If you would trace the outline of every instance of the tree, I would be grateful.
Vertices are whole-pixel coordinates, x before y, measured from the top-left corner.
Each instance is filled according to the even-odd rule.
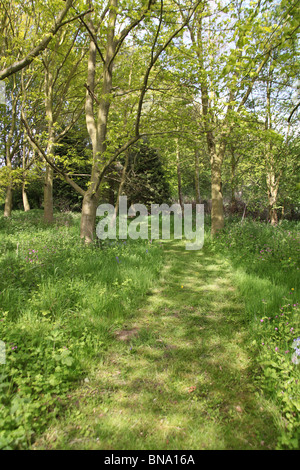
[[[21,135],[17,117],[18,115],[20,104],[20,90],[18,90],[16,77],[13,77],[6,89],[6,105],[1,105],[1,112],[2,118],[0,123],[2,147],[2,157],[3,165],[1,169],[3,185],[5,188],[5,196],[4,217],[10,217],[11,215],[13,198],[13,189],[17,175],[16,174],[14,160],[18,152],[21,138]]]
[[[258,1],[255,8],[232,3],[222,8],[218,4],[213,17],[207,3],[203,1],[202,10],[198,10],[193,22],[188,23],[193,49],[196,53],[199,65],[202,112],[211,164],[212,224],[211,231],[214,236],[224,225],[223,199],[222,186],[222,168],[228,139],[237,120],[242,118],[244,108],[256,82],[269,61],[272,51],[282,45],[287,37],[294,35],[296,30],[294,23],[289,16],[296,4],[291,8],[286,8],[286,2],[283,1],[278,9],[271,14],[267,14],[267,3]],[[224,33],[218,35],[219,41],[218,45],[214,31],[223,29]],[[229,49],[223,46],[226,42],[233,46]],[[225,38],[225,34],[229,29],[229,35]]]
[[[124,186],[124,191],[128,196],[129,204],[141,203],[150,208],[151,204],[158,203],[156,204],[168,203],[171,197],[169,186],[165,176],[161,160],[157,151],[148,144],[146,140],[137,144],[130,149],[127,173],[127,177]]]
[[[54,22],[47,32],[43,32],[45,27],[41,27],[39,18],[35,11],[35,7],[32,2],[26,1],[21,3],[14,1],[1,0],[1,5],[1,33],[2,38],[1,53],[2,58],[1,63],[2,67],[6,63],[8,55],[4,57],[4,53],[12,47],[13,49],[17,46],[8,46],[8,40],[12,37],[15,41],[21,39],[21,48],[17,51],[17,59],[0,71],[0,80],[7,78],[23,69],[32,63],[47,47],[53,38],[62,27],[78,18],[83,16],[87,13],[85,12],[68,20],[64,20],[72,6],[73,0],[64,0],[64,7],[57,15]],[[39,27],[35,29],[33,37],[31,33],[32,29],[28,27],[28,19],[30,22],[30,17],[34,17]],[[31,37],[32,42],[37,42],[36,46],[28,50],[24,42],[27,36]],[[53,5],[47,5],[46,9],[56,8],[58,3],[62,6],[62,2],[51,2]],[[22,23],[20,30],[17,26],[20,24],[19,19],[27,25],[27,30],[24,35],[24,29]],[[25,48],[25,56],[21,60],[21,55],[24,55]],[[39,3],[37,11],[42,6]],[[40,31],[42,31],[42,37],[40,37]]]
[[[81,224],[81,236],[87,244],[92,242],[95,228],[96,211],[100,195],[100,187],[104,177],[111,164],[126,150],[143,136],[140,130],[144,99],[148,89],[149,78],[153,68],[161,55],[172,41],[187,24],[200,2],[188,7],[188,14],[186,20],[178,23],[163,24],[164,11],[164,5],[162,0],[156,11],[152,0],[141,6],[134,2],[129,10],[129,15],[132,19],[128,20],[127,12],[117,0],[110,0],[107,5],[99,5],[103,9],[95,15],[89,14],[86,21],[82,20],[90,36],[90,43],[88,61],[88,69],[86,87],[86,102],[85,106],[87,127],[91,140],[93,152],[93,160],[90,183],[86,191],[72,185],[83,197]],[[109,120],[113,97],[113,82],[114,66],[119,64],[123,57],[121,53],[125,41],[138,26],[151,15],[153,10],[157,15],[157,26],[152,23],[147,24],[152,34],[152,41],[147,51],[150,57],[148,64],[143,60],[143,73],[137,73],[143,83],[139,83],[138,94],[134,96],[132,106],[136,117],[127,124],[127,132],[124,136],[114,135],[113,124]],[[97,58],[99,58],[102,65],[101,75],[99,79],[101,86],[101,94],[98,99],[96,89],[98,82],[96,75],[97,69]],[[104,52],[100,48],[99,44],[104,44]],[[120,31],[116,32],[119,25]],[[160,32],[162,37],[159,42]],[[116,127],[120,126],[119,122]]]
[[[81,37],[80,28],[71,26],[66,30],[62,30],[56,34],[56,38],[40,57],[41,68],[27,68],[26,73],[27,83],[35,81],[39,91],[34,88],[31,93],[25,91],[25,85],[23,85],[23,98],[22,119],[29,141],[34,149],[45,162],[44,201],[44,220],[50,224],[53,220],[53,179],[54,171],[58,168],[55,164],[55,154],[60,142],[68,133],[77,122],[84,110],[83,105],[84,99],[83,86],[78,86],[78,80],[82,71],[81,65],[87,50],[85,39]],[[36,109],[39,109],[42,116],[42,121],[38,130],[36,122]],[[73,180],[66,175],[66,177],[76,190],[80,187]],[[64,173],[60,165],[59,172]],[[35,109],[35,114],[32,113],[31,109]]]

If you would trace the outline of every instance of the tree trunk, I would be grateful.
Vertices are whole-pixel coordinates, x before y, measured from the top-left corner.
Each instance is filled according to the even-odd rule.
[[[12,159],[14,154],[14,150],[10,150],[13,142],[13,138],[16,126],[17,104],[17,98],[11,92],[12,102],[11,125],[5,144],[5,162],[9,172],[8,178],[8,185],[6,191],[5,203],[4,212],[4,217],[11,217],[12,207],[13,188],[12,173]],[[13,78],[14,87],[16,86],[15,77]]]
[[[200,188],[199,171],[199,151],[197,148],[195,151],[195,190],[196,200],[196,204],[200,204],[201,202]]]
[[[22,197],[24,210],[25,212],[30,211],[30,207],[27,195],[26,188],[26,165],[27,161],[26,154],[27,149],[25,144],[23,144],[22,161],[23,176],[22,191]]]
[[[12,186],[10,183],[8,187],[7,186],[5,201],[4,213],[4,217],[9,217],[11,216],[12,208],[12,197],[13,193]]]
[[[87,129],[91,139],[93,150],[93,165],[90,186],[84,197],[82,207],[80,237],[88,244],[92,243],[94,237],[96,214],[99,198],[100,177],[101,171],[105,163],[106,141],[108,117],[110,107],[112,86],[113,58],[116,49],[115,32],[115,25],[116,23],[118,0],[110,0],[110,7],[107,34],[106,54],[103,66],[102,78],[103,77],[101,98],[98,105],[97,122],[96,121],[94,115],[96,58],[97,54],[96,48],[93,39],[90,44],[88,63],[87,89],[86,100],[86,119]],[[90,21],[89,26],[92,31],[95,32],[94,24]]]
[[[126,153],[126,158],[124,166],[122,171],[121,180],[119,185],[117,198],[115,208],[114,220],[117,216],[119,207],[119,199],[122,194],[123,189],[126,179],[126,173],[129,162],[129,150],[127,150]]]
[[[182,192],[182,180],[181,175],[180,158],[179,143],[177,138],[176,141],[176,157],[177,173],[177,177],[178,193],[178,197],[179,203],[183,212],[184,209]]]
[[[80,236],[83,241],[87,244],[91,244],[94,240],[96,219],[96,213],[98,205],[98,198],[95,194],[91,194],[91,192],[87,191],[83,199],[81,217]]]
[[[48,122],[48,142],[46,152],[48,158],[52,160],[53,156],[54,144],[54,130],[53,107],[53,77],[48,63],[48,67],[45,68],[45,106],[46,114]],[[53,223],[53,168],[46,162],[46,170],[44,184],[44,221],[47,223]]]
[[[224,227],[223,195],[222,194],[222,164],[226,146],[224,138],[218,146],[213,130],[213,115],[211,111],[208,90],[208,78],[205,69],[204,53],[202,35],[202,17],[199,17],[198,22],[197,52],[200,68],[203,75],[201,82],[201,98],[202,110],[208,150],[209,152],[211,164],[211,196],[212,200],[211,221],[211,233],[213,237],[218,231]]]
[[[232,149],[231,152],[231,205],[230,210],[233,215],[236,212],[237,208],[237,203],[235,195],[236,191],[236,167],[237,163],[235,157],[234,151]]]
[[[274,226],[278,224],[278,219],[277,212],[275,208],[270,208],[269,212],[269,216],[271,224],[272,225]]]
[[[268,191],[268,206],[269,218],[270,222],[273,226],[278,224],[278,217],[276,207],[279,184],[282,172],[282,170],[279,174],[276,179],[275,169],[275,165],[273,157],[273,148],[272,141],[270,138],[268,143],[267,141],[266,157],[267,167],[267,176],[266,180]],[[272,78],[272,72],[270,67],[267,79],[266,114],[265,127],[266,131],[272,128],[271,104]]]
[[[211,223],[211,232],[213,236],[221,229],[224,227],[224,216],[223,203],[222,184],[221,175],[223,159],[223,149],[219,149],[219,151],[216,151],[211,157],[211,188],[212,200]]]
[[[278,190],[279,182],[279,178],[276,179],[275,173],[271,170],[270,170],[267,176],[268,198],[268,208],[269,218],[270,222],[273,226],[278,224],[278,217],[276,208]]]
[[[12,173],[12,164],[11,159],[10,150],[9,146],[11,142],[11,138],[9,137],[8,141],[6,144],[6,165],[9,171],[9,175],[8,176],[9,180],[8,185],[6,191],[5,203],[4,212],[4,217],[9,217],[11,216],[12,208],[13,186],[12,177],[11,171]]]
[[[26,191],[26,187],[25,182],[23,182],[22,187],[22,195],[24,211],[26,212],[30,211],[30,206],[27,195]]]
[[[49,164],[47,164],[46,167],[46,171],[44,183],[44,221],[47,223],[52,223],[53,221],[53,170]]]

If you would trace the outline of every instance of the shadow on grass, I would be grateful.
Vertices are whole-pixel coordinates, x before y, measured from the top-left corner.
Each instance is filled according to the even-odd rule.
[[[139,334],[122,341],[112,334],[109,349],[103,354],[91,375],[74,394],[70,395],[70,404],[65,416],[51,427],[36,444],[36,448],[137,450],[184,449],[273,449],[276,445],[277,433],[275,411],[256,393],[251,352],[244,320],[244,307],[232,283],[232,274],[230,264],[216,254],[212,256],[204,249],[198,252],[187,252],[182,244],[168,241],[165,245],[165,267],[158,285],[137,312],[133,312],[131,318],[123,326],[123,330],[137,329]]]

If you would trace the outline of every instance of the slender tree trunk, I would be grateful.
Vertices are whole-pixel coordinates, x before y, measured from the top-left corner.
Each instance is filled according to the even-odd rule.
[[[13,193],[12,186],[10,183],[8,187],[7,186],[5,201],[4,213],[4,217],[9,217],[11,216],[12,208],[12,199]]]
[[[211,222],[211,232],[213,236],[220,230],[224,227],[224,216],[223,203],[222,184],[222,180],[221,176],[222,172],[222,166],[225,149],[223,145],[211,155],[211,189],[212,199]]]
[[[271,139],[267,144],[266,154],[267,168],[267,174],[266,181],[267,185],[268,201],[268,210],[269,218],[270,222],[273,226],[278,224],[278,217],[276,207],[279,184],[282,171],[276,179],[275,166],[273,156],[273,147]],[[266,114],[265,127],[266,131],[272,128],[271,104],[272,74],[271,67],[269,71],[267,79],[267,89],[266,110]]]
[[[267,177],[268,195],[268,210],[269,218],[270,222],[273,226],[278,224],[278,217],[276,208],[278,189],[279,178],[276,182],[276,178],[275,173],[276,172],[272,171],[272,166],[269,170]]]
[[[53,221],[53,170],[49,164],[46,164],[46,170],[44,182],[44,221],[47,223],[52,223]]]
[[[126,174],[129,162],[129,160],[130,152],[128,148],[125,153],[125,163],[122,172],[120,184],[118,190],[117,200],[116,203],[114,217],[113,221],[117,216],[119,208],[119,199],[122,194],[123,188],[125,184],[126,178]],[[130,69],[128,86],[131,87],[132,82],[133,62],[131,62],[131,66]],[[126,108],[124,115],[124,127],[127,125],[128,111]]]
[[[230,209],[232,214],[234,214],[236,212],[237,208],[237,203],[235,195],[236,189],[236,162],[234,154],[234,153],[232,150],[231,157],[231,209]]]
[[[53,77],[48,63],[48,67],[45,68],[45,107],[48,124],[48,142],[46,151],[47,157],[52,160],[54,148],[54,130],[53,107]],[[53,168],[46,162],[46,168],[44,184],[44,221],[47,223],[53,223]]]
[[[22,196],[24,211],[26,212],[30,211],[30,205],[29,203],[27,194],[26,189],[26,184],[27,183],[23,182],[22,187]]]
[[[180,152],[178,139],[176,139],[176,161],[177,173],[177,177],[178,197],[179,203],[183,212],[184,209],[183,199],[182,190],[182,180],[181,173],[180,156]]]
[[[201,203],[200,186],[199,173],[200,169],[199,160],[199,149],[196,149],[195,152],[195,190],[196,200],[196,204],[200,204]]]
[[[127,169],[129,162],[129,150],[127,150],[126,153],[126,158],[124,166],[122,172],[120,184],[118,190],[117,200],[116,202],[115,209],[115,213],[114,218],[118,217],[117,216],[118,211],[119,207],[119,199],[122,194],[123,189],[126,179],[126,175]]]
[[[4,212],[4,217],[9,217],[11,216],[13,200],[13,192],[12,169],[12,161],[14,150],[12,150],[13,138],[16,126],[17,108],[17,99],[11,91],[12,106],[11,121],[11,126],[7,138],[5,145],[5,155],[6,165],[9,171],[9,179],[6,191],[5,203]],[[15,76],[13,79],[14,89],[16,86]]]
[[[6,143],[6,165],[9,171],[9,176],[8,174],[9,181],[7,186],[5,200],[4,213],[4,217],[11,217],[13,198],[13,188],[11,172],[12,172],[12,165],[10,152],[11,136],[9,136],[8,140]]]
[[[30,206],[27,195],[26,188],[26,168],[25,170],[26,164],[26,147],[24,143],[23,148],[22,159],[23,175],[22,192],[22,196],[24,211],[26,212],[30,211]]]
[[[203,75],[201,82],[201,96],[202,110],[204,122],[204,126],[206,133],[207,145],[210,157],[211,165],[211,196],[212,200],[211,221],[211,233],[213,237],[218,231],[224,227],[223,195],[222,194],[222,165],[225,152],[225,140],[222,140],[218,146],[212,128],[212,116],[209,99],[208,88],[208,79],[205,70],[202,31],[202,19],[200,16],[198,20],[197,43],[197,53],[201,72]],[[193,42],[195,42],[195,38],[192,33]]]

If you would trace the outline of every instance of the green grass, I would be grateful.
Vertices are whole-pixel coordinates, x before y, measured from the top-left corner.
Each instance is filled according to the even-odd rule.
[[[78,239],[79,217],[73,214],[58,215],[54,227],[42,224],[40,210],[27,214],[15,212],[11,220],[0,219],[0,299],[0,338],[6,343],[7,365],[0,365],[0,388],[1,448],[36,449],[268,449],[297,447],[298,366],[291,362],[292,351],[285,355],[285,350],[292,339],[300,335],[297,299],[299,288],[297,269],[297,227],[292,225],[272,232],[273,253],[264,264],[257,260],[262,242],[270,239],[270,228],[261,224],[231,224],[212,242],[207,230],[203,249],[196,252],[186,251],[182,241],[135,241],[104,243],[101,249],[83,247]],[[286,328],[287,317],[294,329]],[[253,229],[257,235],[253,243]]]
[[[300,407],[300,350],[299,346],[300,330],[299,298],[300,288],[300,236],[299,231],[300,223],[283,221],[276,227],[263,223],[247,220],[243,223],[230,223],[211,244],[214,251],[226,255],[234,269],[234,282],[244,300],[245,308],[245,317],[256,353],[256,361],[260,369],[259,380],[259,385],[267,397],[271,399],[280,411],[282,427],[277,447],[298,449],[300,445],[300,423],[299,419]]]
[[[105,243],[102,249],[98,247],[88,248],[82,245],[79,239],[79,216],[70,214],[66,216],[58,215],[54,226],[50,227],[43,224],[40,211],[33,211],[29,214],[15,212],[10,220],[0,219],[1,234],[0,239],[0,339],[5,342],[6,364],[1,366],[0,387],[2,392],[0,402],[1,429],[0,434],[0,448],[26,448],[54,416],[63,409],[66,399],[66,393],[85,375],[106,346],[111,331],[116,328],[136,309],[159,274],[162,258],[162,248],[151,245],[146,241]]]
[[[276,444],[277,430],[275,423],[277,410],[260,396],[255,394],[253,359],[247,339],[247,331],[243,326],[243,304],[231,281],[232,272],[229,263],[205,250],[195,253],[185,251],[183,243],[165,242],[165,264],[158,286],[153,289],[147,300],[122,327],[122,336],[112,334],[112,340],[106,353],[86,382],[70,396],[70,405],[63,419],[52,424],[44,435],[36,444],[35,448],[66,449],[170,449],[251,449],[274,448]]]
[[[285,303],[295,304],[299,301],[300,283],[300,237],[299,233],[300,223],[283,221],[279,226],[273,227],[268,224],[245,219],[243,224],[236,222],[229,223],[224,230],[214,242],[214,247],[219,253],[223,253],[231,262],[236,272],[236,280],[243,296],[247,300],[246,305],[247,321],[252,322],[268,311],[277,311]]]

